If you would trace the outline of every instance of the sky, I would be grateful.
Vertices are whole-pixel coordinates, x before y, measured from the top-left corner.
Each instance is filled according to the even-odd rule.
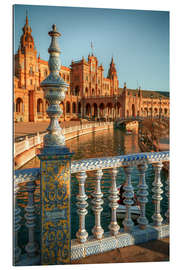
[[[48,52],[48,48],[50,44],[50,38],[47,33],[51,28],[52,24],[56,24],[58,30],[62,35],[59,39],[59,43],[61,50],[61,61],[63,66],[69,66],[72,60],[81,60],[83,55],[87,59],[89,53],[92,53],[91,41],[93,45],[93,53],[98,59],[98,63],[103,65],[105,78],[113,55],[119,81],[119,87],[123,87],[125,81],[128,88],[135,89],[140,86],[146,90],[169,91],[169,12],[165,11],[154,11],[110,9],[88,8],[49,6],[14,5],[14,53],[18,52],[17,51],[22,33],[22,28],[25,24],[26,12],[27,11],[30,25],[32,29],[32,34],[38,54],[40,54],[41,59],[48,60],[49,56]]]

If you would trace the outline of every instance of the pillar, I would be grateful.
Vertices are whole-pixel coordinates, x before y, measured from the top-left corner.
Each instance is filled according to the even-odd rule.
[[[49,34],[51,38],[51,44],[48,50],[50,56],[48,64],[49,64],[50,74],[41,84],[46,99],[50,104],[47,110],[47,113],[50,118],[50,126],[47,128],[48,134],[44,136],[44,145],[38,156],[40,158],[41,168],[40,166],[41,174],[41,187],[40,191],[41,195],[41,265],[48,265],[69,264],[71,260],[70,210],[70,181],[71,175],[70,171],[71,165],[71,159],[72,155],[65,145],[65,138],[59,125],[58,120],[59,116],[62,114],[62,110],[59,105],[64,100],[68,85],[64,81],[59,75],[60,67],[60,63],[59,59],[60,49],[57,42],[57,37],[61,36],[57,30],[54,24]]]

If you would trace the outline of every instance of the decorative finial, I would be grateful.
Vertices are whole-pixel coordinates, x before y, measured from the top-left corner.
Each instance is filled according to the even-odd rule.
[[[59,125],[58,119],[63,112],[59,105],[65,98],[65,93],[67,90],[68,86],[61,77],[59,73],[60,73],[61,63],[59,58],[60,52],[59,44],[58,44],[57,38],[62,35],[58,32],[55,24],[52,25],[52,30],[48,33],[51,38],[51,42],[50,46],[48,50],[49,54],[50,54],[48,63],[50,72],[49,76],[40,84],[43,89],[45,98],[50,104],[47,110],[47,113],[50,118],[50,124],[48,128],[48,134],[44,136],[44,147],[43,151],[54,151],[55,149],[58,151],[66,151],[65,142],[65,138],[62,131],[61,127]]]

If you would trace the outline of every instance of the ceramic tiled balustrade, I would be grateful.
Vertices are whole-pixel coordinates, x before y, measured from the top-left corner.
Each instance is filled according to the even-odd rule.
[[[77,195],[77,212],[79,216],[79,228],[77,228],[76,239],[71,239],[71,260],[77,259],[91,255],[130,245],[144,242],[169,236],[169,209],[163,218],[161,214],[162,185],[160,174],[164,162],[169,164],[169,151],[165,152],[149,153],[143,153],[110,157],[98,158],[93,158],[77,161],[73,161],[70,168],[71,174],[75,174],[79,184],[79,192]],[[22,217],[18,205],[15,205],[14,218],[14,263],[18,265],[41,263],[38,254],[38,246],[34,237],[36,225],[35,220],[36,213],[34,204],[33,195],[36,187],[35,182],[41,175],[40,168],[15,171],[14,180],[14,189],[15,195],[18,191],[18,185],[23,182],[26,182],[28,195],[28,202],[25,211],[26,211],[25,220],[26,218],[27,233],[29,236],[28,242],[25,249],[27,254],[27,258],[25,261],[25,255],[21,256],[21,248],[18,244],[18,240],[20,232],[21,221]],[[101,225],[101,216],[103,201],[101,189],[101,179],[104,169],[109,169],[111,173],[111,187],[109,191],[109,206],[111,209],[111,221],[109,225],[109,230],[105,232]],[[85,187],[85,183],[87,178],[87,171],[95,171],[96,183],[93,195],[92,209],[94,213],[95,222],[92,230],[93,234],[89,236],[86,230],[87,198]],[[126,214],[123,221],[123,225],[120,229],[116,219],[117,200],[118,200],[116,183],[117,169],[121,167],[125,170],[125,195]],[[148,187],[146,184],[145,173],[147,168],[151,163],[155,173],[155,177],[152,186],[153,195],[152,197],[155,203],[153,218],[153,223],[149,224],[146,215],[146,207],[148,192]],[[137,167],[139,174],[139,182],[137,195],[141,211],[140,217],[138,219],[138,225],[135,226],[131,217],[131,205],[134,192],[131,181],[132,167]],[[167,177],[166,186],[165,186],[167,201],[169,200],[169,177]]]

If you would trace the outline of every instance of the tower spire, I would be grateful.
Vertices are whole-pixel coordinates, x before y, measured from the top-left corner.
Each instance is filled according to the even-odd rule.
[[[28,11],[26,9],[26,25],[28,25]]]

